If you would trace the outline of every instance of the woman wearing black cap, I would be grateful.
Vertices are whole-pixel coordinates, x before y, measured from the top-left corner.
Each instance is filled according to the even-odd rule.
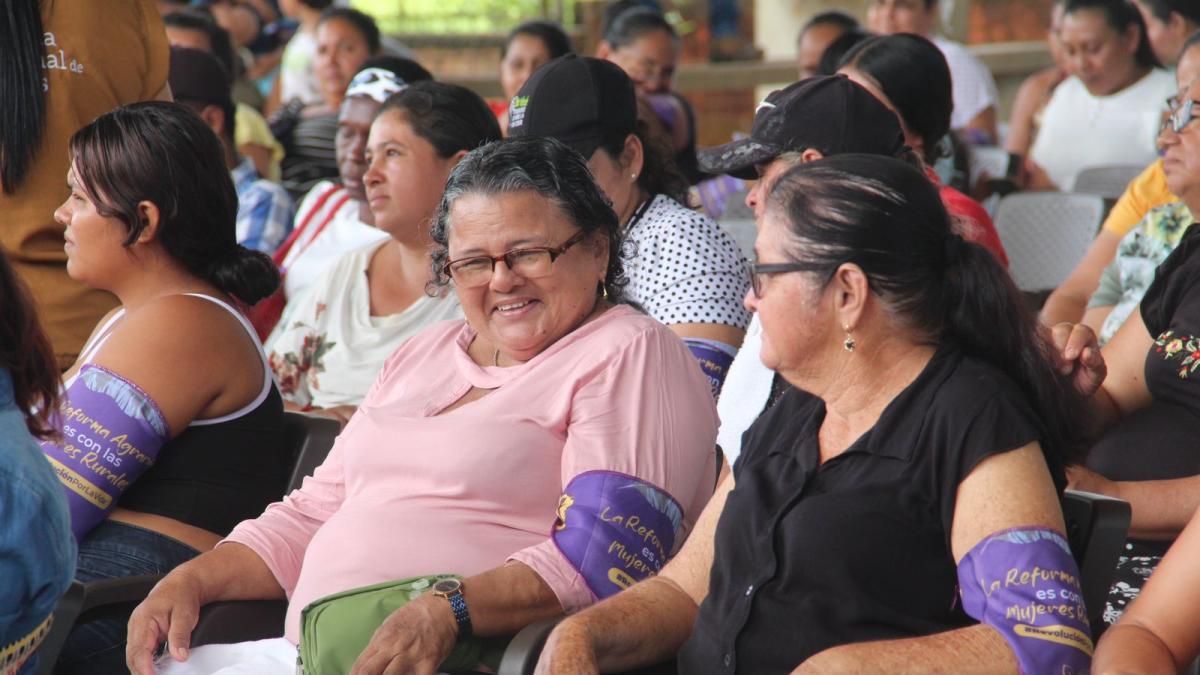
[[[741,303],[750,284],[743,257],[734,240],[711,219],[685,207],[688,186],[657,139],[649,135],[637,116],[637,101],[632,81],[620,68],[604,60],[568,55],[544,65],[527,81],[510,106],[510,136],[552,137],[565,143],[588,159],[588,166],[622,222],[629,245],[625,252],[630,298],[684,339],[709,377],[716,395],[751,317]]]

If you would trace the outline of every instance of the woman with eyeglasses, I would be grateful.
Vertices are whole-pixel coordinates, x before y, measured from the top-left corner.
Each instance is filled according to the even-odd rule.
[[[288,407],[333,417],[344,424],[370,388],[388,356],[406,340],[436,322],[462,317],[457,296],[443,288],[427,294],[430,281],[428,223],[433,219],[448,173],[469,150],[501,138],[497,121],[480,97],[462,87],[428,81],[407,86],[382,80],[374,85],[395,92],[379,107],[365,143],[366,166],[358,190],[363,191],[375,226],[390,236],[345,253],[301,295],[293,300],[265,346]]]
[[[1105,617],[1110,624],[1119,618],[1200,506],[1200,459],[1194,451],[1200,425],[1200,341],[1200,229],[1187,227],[1173,252],[1157,267],[1141,301],[1100,351],[1093,332],[1084,325],[1060,324],[1053,329],[1068,367],[1074,366],[1079,386],[1091,396],[1092,420],[1087,429],[1096,440],[1083,466],[1068,471],[1072,487],[1129,501],[1132,515],[1126,546],[1120,558]],[[1168,186],[1180,197],[1189,215],[1200,212],[1200,108],[1200,82],[1194,82],[1182,92],[1182,100],[1160,138]],[[1146,239],[1146,247],[1162,245]]]
[[[355,674],[434,672],[458,639],[511,635],[530,622],[578,610],[656,572],[681,544],[714,489],[716,414],[705,379],[680,340],[663,325],[626,305],[619,222],[577,153],[551,139],[516,139],[487,145],[463,157],[451,172],[433,223],[432,285],[453,288],[466,318],[428,327],[397,349],[322,466],[295,492],[239,528],[212,552],[164,579],[131,618],[127,657],[133,673],[150,675],[155,647],[166,638],[175,661],[188,659],[188,637],[201,603],[225,599],[289,597],[285,638],[254,646],[280,654],[280,673],[293,673],[301,609],[315,598],[385,581],[438,573],[462,574],[461,584],[414,599],[387,618],[358,660]],[[374,172],[414,151],[412,141],[371,130]],[[379,119],[403,123],[408,113],[391,109]],[[230,647],[205,646],[205,662]]]
[[[939,672],[1041,673],[1087,672],[1091,644],[1058,499],[1064,463],[1074,456],[1079,398],[1056,365],[1012,281],[990,252],[956,234],[935,187],[921,172],[902,160],[877,155],[841,154],[788,168],[769,190],[758,226],[753,288],[745,302],[763,321],[762,361],[793,385],[749,430],[735,470],[720,485],[681,552],[656,576],[561,622],[549,636],[538,673],[620,672],[677,657],[678,672],[792,673]],[[1030,639],[1049,633],[1059,640]]]

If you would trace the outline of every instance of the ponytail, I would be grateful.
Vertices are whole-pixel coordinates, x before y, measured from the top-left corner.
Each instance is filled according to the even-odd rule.
[[[236,298],[247,305],[253,305],[274,293],[280,284],[281,278],[278,270],[270,256],[265,253],[249,249],[239,245],[226,254],[215,259],[198,275],[207,280],[223,292]]]
[[[38,0],[5,0],[0,9],[0,191],[11,195],[22,185],[28,174],[42,138],[45,126],[46,106],[43,78],[43,28]]]
[[[945,310],[941,341],[956,344],[965,354],[986,362],[1006,373],[1016,382],[1031,405],[1039,414],[1044,436],[1042,441],[1049,456],[1057,456],[1064,465],[1080,461],[1086,449],[1080,421],[1086,418],[1084,400],[1075,388],[1058,372],[1053,348],[1011,277],[991,252],[978,244],[965,241],[958,233],[947,236],[945,276],[943,303]]]

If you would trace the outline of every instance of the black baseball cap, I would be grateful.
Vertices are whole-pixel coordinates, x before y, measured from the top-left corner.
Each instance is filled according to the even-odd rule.
[[[170,60],[168,80],[173,98],[180,101],[192,101],[207,105],[215,105],[225,109],[233,108],[230,77],[215,56],[202,50],[172,46],[170,50]]]
[[[842,75],[809,77],[771,94],[758,106],[749,138],[697,151],[700,168],[707,173],[722,173],[749,180],[758,178],[755,166],[766,163],[786,152],[814,149],[826,156],[849,153],[860,153],[896,156],[906,144],[898,117],[866,89]]]
[[[608,61],[569,54],[547,62],[533,73],[509,104],[509,137],[553,137],[579,152],[586,160],[606,140],[625,137],[635,132],[637,123],[637,101],[633,83],[620,67]]]

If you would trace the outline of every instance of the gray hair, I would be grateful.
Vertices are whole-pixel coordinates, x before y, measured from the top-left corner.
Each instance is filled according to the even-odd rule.
[[[443,269],[448,260],[448,238],[451,208],[458,199],[469,194],[495,195],[530,190],[550,201],[581,231],[588,233],[600,232],[609,242],[609,260],[603,288],[612,303],[625,302],[624,292],[628,282],[622,260],[622,237],[620,224],[610,202],[596,184],[584,159],[566,145],[551,138],[522,137],[490,143],[472,151],[461,160],[450,174],[430,232],[435,245],[431,258],[434,287],[444,287],[450,282]]]

